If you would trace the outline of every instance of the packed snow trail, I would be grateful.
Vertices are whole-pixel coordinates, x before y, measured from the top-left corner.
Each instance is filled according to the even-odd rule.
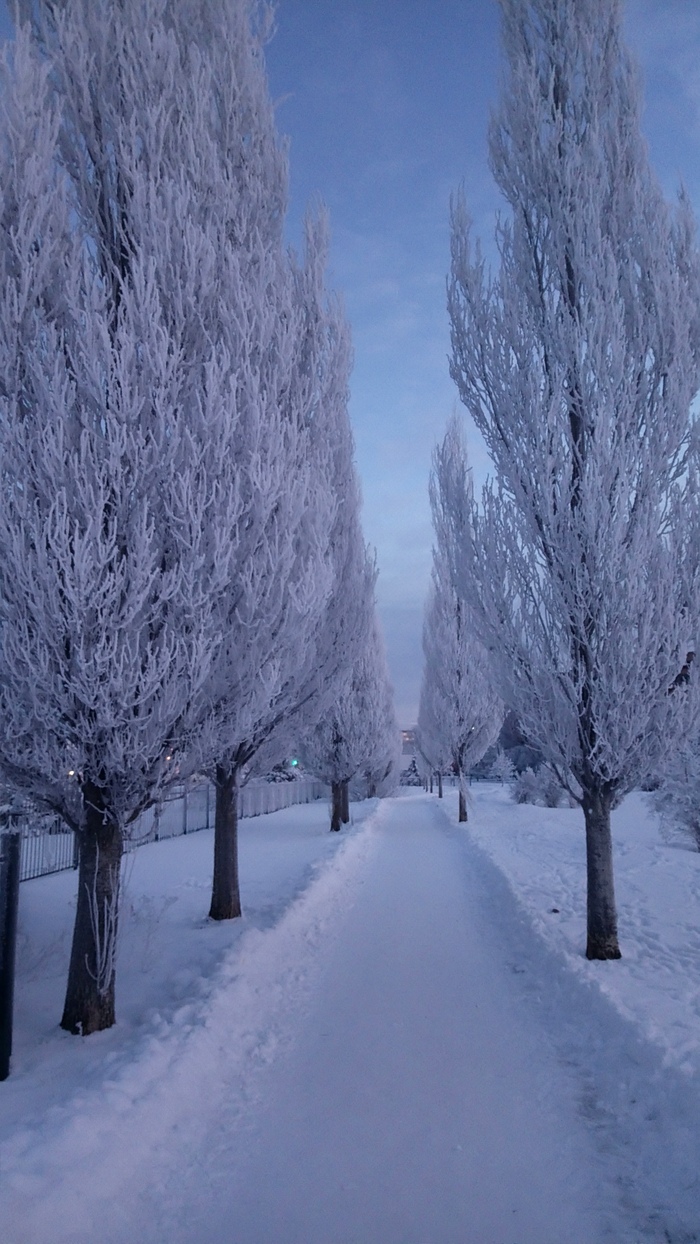
[[[604,1226],[606,1195],[593,1139],[577,1113],[573,1090],[530,1009],[514,987],[512,971],[485,925],[477,883],[465,866],[465,846],[434,801],[419,796],[386,802],[370,832],[377,840],[357,878],[356,897],[329,949],[315,991],[297,1024],[294,1044],[270,1066],[252,1117],[242,1125],[238,1106],[230,1116],[223,1091],[220,1114],[189,1174],[178,1170],[166,1191],[162,1185],[141,1216],[140,1240],[199,1244],[212,1239],[232,1244],[597,1244],[609,1238]]]

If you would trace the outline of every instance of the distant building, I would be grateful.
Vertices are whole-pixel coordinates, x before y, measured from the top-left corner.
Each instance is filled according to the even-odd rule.
[[[404,729],[401,731],[402,743],[402,753],[405,755],[414,755],[416,750],[415,741],[416,729],[415,728]]]

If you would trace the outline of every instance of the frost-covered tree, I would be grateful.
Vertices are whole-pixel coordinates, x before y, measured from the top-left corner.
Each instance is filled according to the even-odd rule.
[[[424,666],[423,689],[425,706],[448,754],[459,783],[459,821],[467,821],[467,788],[469,771],[484,755],[497,738],[504,716],[503,702],[495,691],[487,654],[475,633],[468,605],[456,590],[451,570],[449,524],[444,521],[444,499],[441,494],[439,466],[443,450],[437,450],[430,481],[430,494],[436,539],[433,553],[432,586],[426,609],[423,633]],[[458,431],[453,427],[448,433],[448,442],[456,448],[459,443]]]
[[[321,268],[307,264],[304,281],[310,324],[328,324],[329,363],[318,373],[328,379],[320,409],[331,452],[330,466],[335,512],[327,532],[331,569],[331,587],[322,613],[316,615],[312,629],[303,629],[304,645],[293,649],[294,660],[288,661],[279,706],[263,719],[251,746],[246,740],[245,751],[252,756],[248,771],[261,771],[297,747],[298,740],[330,716],[366,646],[374,611],[375,562],[363,539],[360,517],[361,499],[354,459],[354,443],[347,410],[350,357],[349,340],[342,311],[336,300],[324,301]],[[309,247],[318,255],[318,245]]]
[[[374,618],[374,591],[377,573],[374,555],[365,543],[361,523],[361,495],[354,457],[354,442],[348,413],[350,356],[349,340],[341,307],[333,299],[324,314],[330,315],[331,342],[335,343],[336,359],[329,370],[330,386],[322,402],[331,451],[331,470],[336,509],[328,534],[332,568],[331,591],[307,646],[306,657],[294,670],[292,704],[274,732],[278,747],[283,739],[296,739],[330,712],[358,660],[366,649]],[[309,295],[310,306],[319,306],[319,281]]]
[[[394,710],[392,686],[387,683],[384,689],[379,707],[380,727],[376,736],[376,744],[364,766],[363,773],[368,798],[389,796],[398,784],[401,771],[401,741],[399,729]]]
[[[689,548],[696,465],[689,406],[698,386],[698,283],[692,224],[686,206],[669,211],[652,174],[639,128],[640,90],[622,38],[619,0],[501,0],[508,79],[490,133],[491,168],[511,210],[496,228],[501,270],[490,276],[478,248],[473,249],[464,202],[454,202],[449,306],[452,328],[452,373],[464,403],[484,438],[496,470],[478,508],[471,504],[462,465],[445,457],[442,482],[456,542],[456,583],[478,614],[480,635],[492,655],[504,700],[584,809],[588,881],[588,958],[619,958],[610,825],[611,808],[654,766],[659,753],[688,728],[691,696],[678,679],[697,623],[697,559]]]
[[[431,793],[433,789],[433,777],[437,777],[439,798],[443,797],[442,777],[451,766],[452,762],[449,745],[442,728],[442,706],[437,686],[434,682],[423,679],[421,687],[416,738],[417,752],[428,772]]]
[[[431,767],[425,757],[416,744],[415,763],[418,775],[424,788],[427,792],[432,772]]]
[[[489,769],[488,776],[502,783],[508,783],[514,780],[516,771],[512,761],[503,749],[499,747]]]
[[[128,825],[156,795],[192,746],[221,633],[221,599],[250,575],[260,536],[299,459],[300,420],[290,419],[286,397],[297,376],[299,325],[294,310],[294,276],[280,246],[287,158],[274,133],[252,0],[69,0],[58,2],[23,5],[30,23],[17,37],[2,92],[2,229],[0,309],[0,460],[4,478],[0,534],[0,763],[12,782],[57,808],[81,834],[78,902],[62,1026],[85,1034],[114,1021],[114,958],[121,854]]]
[[[109,1025],[114,1019],[114,955],[121,851],[125,826],[164,779],[164,756],[174,745],[206,672],[212,637],[206,634],[209,588],[197,567],[214,564],[214,536],[203,523],[212,488],[202,468],[201,445],[182,416],[189,384],[174,362],[151,270],[135,256],[128,279],[113,277],[120,291],[118,307],[98,253],[76,222],[78,195],[61,153],[64,120],[48,69],[27,36],[19,34],[6,70],[2,101],[2,224],[0,315],[0,461],[3,477],[3,504],[0,516],[0,759],[11,782],[57,808],[81,833],[78,900],[63,1026],[84,1033]],[[201,404],[213,398],[214,373]],[[226,549],[221,549],[221,575],[226,575]]]
[[[338,831],[349,819],[349,783],[354,776],[375,765],[377,761],[389,760],[391,721],[387,720],[387,684],[386,663],[377,625],[374,618],[362,650],[335,701],[311,730],[304,735],[299,746],[305,767],[331,787],[331,830]]]
[[[656,780],[658,784],[653,796],[653,803],[662,819],[685,831],[700,850],[700,738],[697,729],[673,751],[669,752],[664,759],[663,768]]]
[[[502,718],[502,703],[492,690],[490,673],[483,649],[472,633],[465,603],[450,589],[443,595],[435,579],[426,611],[423,635],[425,700],[433,704],[433,718],[459,784],[459,821],[467,821],[467,791],[469,771],[482,757],[497,736]]]
[[[393,689],[390,680],[383,637],[376,616],[371,644],[374,652],[375,670],[373,677],[373,693],[370,705],[371,717],[368,733],[371,745],[370,750],[362,770],[368,797],[381,797],[390,793],[396,786],[401,768],[401,737],[395,713]]]
[[[294,312],[300,322],[292,383],[287,394],[288,439],[295,438],[282,464],[278,502],[259,530],[259,545],[236,595],[223,601],[221,649],[211,671],[199,749],[215,759],[216,803],[214,869],[210,915],[217,920],[241,915],[237,844],[238,790],[252,764],[268,766],[287,750],[290,742],[335,693],[338,679],[348,673],[365,631],[374,573],[365,553],[359,522],[359,502],[347,405],[350,352],[348,331],[340,306],[325,297],[323,275],[326,245],[324,223],[308,221],[305,263],[293,269]]]

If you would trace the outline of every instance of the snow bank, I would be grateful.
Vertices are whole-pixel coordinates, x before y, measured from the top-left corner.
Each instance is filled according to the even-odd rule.
[[[311,985],[317,949],[333,934],[334,921],[353,899],[353,877],[372,847],[371,825],[382,812],[372,800],[353,812],[358,823],[349,835],[329,835],[326,803],[290,809],[241,826],[241,876],[246,918],[221,927],[205,920],[213,836],[207,832],[142,848],[134,857],[126,889],[119,973],[121,1023],[83,1042],[56,1030],[72,906],[66,874],[24,884],[22,896],[23,951],[18,986],[18,1016],[12,1077],[0,1087],[0,1236],[5,1244],[58,1244],[118,1234],[125,1189],[146,1179],[157,1183],[171,1135],[195,1152],[200,1131],[211,1119],[220,1093],[236,1094],[243,1110],[255,1097],[255,1072],[275,1055],[282,1016],[302,1005]]]
[[[512,891],[539,936],[577,976],[595,987],[663,1053],[663,1062],[693,1076],[700,1074],[700,854],[683,840],[664,833],[646,795],[634,792],[613,814],[614,858],[622,961],[616,962],[590,962],[585,959],[586,903],[585,843],[582,814],[579,809],[549,809],[512,803],[507,786],[486,784],[471,788],[473,802],[468,829],[471,836],[503,873]],[[456,822],[456,793],[449,791],[449,816]]]
[[[456,792],[449,791],[445,812],[452,832],[461,837],[470,866],[479,873],[489,909],[481,915],[496,931],[512,970],[513,987],[526,994],[540,1018],[542,1031],[578,1084],[579,1110],[592,1129],[619,1190],[620,1206],[634,1226],[633,1240],[653,1244],[684,1244],[700,1239],[700,1024],[700,976],[698,892],[700,857],[681,842],[666,841],[644,794],[630,795],[612,816],[622,961],[590,964],[586,958],[586,869],[582,815],[580,811],[514,805],[505,786],[473,786],[469,827],[456,825]]]
[[[612,816],[622,961],[604,963],[585,960],[585,857],[583,819],[580,811],[515,805],[504,786],[473,786],[469,826],[457,824],[457,791],[445,792],[445,821],[464,845],[464,866],[476,871],[482,884],[484,926],[490,926],[513,973],[513,988],[530,999],[546,1038],[578,1085],[579,1111],[594,1132],[598,1149],[618,1187],[621,1209],[634,1226],[631,1239],[657,1244],[685,1244],[700,1239],[700,944],[698,894],[700,882],[700,854],[664,836],[644,794],[632,794]]]

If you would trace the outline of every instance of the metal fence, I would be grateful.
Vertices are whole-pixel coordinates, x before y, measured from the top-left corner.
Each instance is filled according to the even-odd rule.
[[[167,799],[147,810],[131,826],[125,848],[128,852],[143,844],[211,828],[214,822],[214,788],[209,782],[175,788]],[[20,881],[26,880],[76,867],[78,863],[77,836],[67,829],[59,816],[27,816],[20,819],[21,844]],[[286,807],[313,802],[328,795],[328,788],[313,778],[284,782],[252,782],[239,791],[239,815],[246,818],[278,811]]]
[[[66,828],[65,824],[58,816],[40,817],[37,821],[20,825],[21,838],[20,881],[26,880],[77,866],[78,861],[76,836]]]

